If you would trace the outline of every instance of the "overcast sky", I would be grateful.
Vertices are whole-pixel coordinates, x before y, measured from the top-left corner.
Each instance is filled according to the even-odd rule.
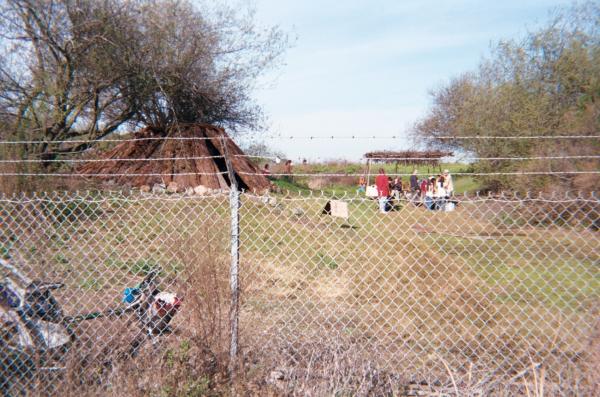
[[[265,78],[273,85],[259,90],[256,95],[268,116],[272,133],[287,136],[351,136],[405,136],[413,123],[426,114],[430,102],[429,91],[459,74],[476,68],[481,58],[489,53],[490,44],[500,39],[518,38],[544,23],[552,9],[571,2],[554,0],[453,1],[401,0],[344,1],[320,0],[287,1],[283,0],[255,0],[258,22],[265,25],[278,25],[296,39],[293,46],[285,55],[285,65]],[[287,140],[265,141],[293,159],[357,159],[370,150],[411,148],[409,139],[384,140]]]

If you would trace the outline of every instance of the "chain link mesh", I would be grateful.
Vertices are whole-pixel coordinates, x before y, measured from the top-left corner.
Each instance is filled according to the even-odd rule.
[[[459,373],[478,373],[505,382],[534,363],[545,367],[554,383],[573,376],[567,375],[595,359],[590,355],[598,313],[600,286],[598,216],[599,206],[596,200],[574,199],[556,200],[473,197],[457,199],[455,211],[431,211],[404,199],[390,212],[381,214],[374,201],[362,198],[345,199],[350,211],[347,219],[323,214],[329,198],[272,199],[266,203],[246,196],[241,209],[241,232],[244,314],[242,329],[258,328],[260,332],[249,335],[249,344],[268,347],[287,354],[293,363],[304,360],[331,348],[360,355],[358,361],[373,360],[393,373],[400,373],[416,381],[431,383],[449,378],[448,368]]]
[[[336,217],[324,209],[332,197],[268,197],[243,194],[239,211],[241,308],[240,341],[242,352],[255,351],[287,359],[290,363],[309,362],[325,351],[346,351],[385,370],[415,381],[447,382],[448,370],[479,375],[505,383],[533,364],[546,368],[550,385],[566,390],[561,383],[597,364],[592,354],[597,348],[600,293],[599,202],[594,198],[551,198],[459,197],[453,211],[434,211],[402,198],[389,213],[380,213],[376,202],[360,197],[341,198],[348,207],[349,218]],[[57,395],[75,391],[106,393],[119,389],[119,371],[136,369],[136,388],[152,393],[163,386],[155,375],[193,342],[196,356],[204,359],[197,367],[210,368],[217,360],[213,355],[227,350],[228,287],[231,229],[230,196],[223,194],[199,196],[105,193],[72,193],[0,198],[0,258],[2,262],[2,336],[0,388],[4,394]],[[169,323],[161,325],[146,321],[158,292],[168,292],[183,300]],[[151,277],[153,292],[143,290]]]
[[[134,387],[151,394],[161,387],[155,379],[160,374],[165,352],[179,351],[181,343],[200,340],[199,346],[224,343],[219,336],[202,326],[201,318],[208,317],[217,324],[228,312],[220,313],[218,307],[207,307],[207,289],[226,288],[229,206],[226,195],[181,198],[98,193],[81,195],[66,193],[31,198],[23,197],[0,200],[1,225],[0,242],[6,264],[13,267],[28,280],[18,280],[18,275],[3,268],[3,286],[19,284],[15,290],[21,301],[19,305],[2,305],[3,337],[1,390],[8,395],[22,393],[29,395],[62,395],[84,391],[86,395],[111,391],[119,396],[119,373],[144,366]],[[172,293],[184,301],[166,329],[149,320],[149,316],[167,317],[155,301],[145,301],[143,284],[154,274],[153,285],[147,295],[157,296],[161,292]],[[50,291],[56,302],[35,301],[27,292],[43,289],[30,286],[42,282],[61,282],[63,287]],[[124,293],[127,287],[130,293],[128,305]]]

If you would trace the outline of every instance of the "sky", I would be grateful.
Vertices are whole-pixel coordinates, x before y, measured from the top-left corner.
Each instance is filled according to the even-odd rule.
[[[257,23],[266,26],[277,25],[291,37],[293,45],[284,55],[282,66],[264,76],[256,93],[257,100],[267,115],[270,134],[295,137],[356,136],[362,139],[266,139],[265,143],[296,161],[303,158],[310,160],[360,159],[365,152],[376,150],[398,150],[414,148],[408,136],[412,125],[420,118],[425,116],[430,105],[430,92],[462,73],[476,69],[482,57],[489,55],[491,44],[501,39],[519,38],[547,21],[549,12],[556,7],[570,5],[570,1],[550,0],[456,1],[404,0],[339,1],[323,0],[255,0]],[[397,139],[364,139],[371,136],[397,136]]]

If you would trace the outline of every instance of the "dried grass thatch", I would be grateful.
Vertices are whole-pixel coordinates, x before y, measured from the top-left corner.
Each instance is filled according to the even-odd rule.
[[[148,127],[134,134],[134,138],[175,137],[191,138],[196,137],[209,139],[187,140],[163,139],[132,141],[126,141],[101,154],[96,158],[107,159],[116,159],[113,161],[87,162],[76,171],[81,174],[109,174],[98,178],[111,181],[120,185],[137,186],[176,182],[180,188],[193,187],[200,185],[214,189],[230,187],[230,182],[226,167],[224,144],[239,188],[259,192],[269,188],[270,184],[267,178],[261,174],[255,165],[251,163],[241,150],[222,128],[205,124],[187,124],[172,127],[169,131]],[[126,161],[125,159],[164,159],[153,161]],[[190,158],[224,156],[212,158],[192,159]],[[138,175],[140,174],[158,174],[156,175]]]

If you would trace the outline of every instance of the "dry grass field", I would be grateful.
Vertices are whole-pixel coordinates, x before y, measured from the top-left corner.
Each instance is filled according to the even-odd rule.
[[[447,378],[446,364],[464,374],[474,365],[483,371],[494,370],[508,379],[529,366],[531,362],[543,362],[558,373],[585,361],[590,347],[600,287],[598,233],[577,227],[535,226],[507,221],[508,217],[527,218],[527,207],[516,208],[517,204],[490,203],[486,200],[462,203],[455,212],[433,212],[409,205],[388,214],[378,214],[375,203],[361,200],[350,203],[349,221],[316,215],[326,200],[282,200],[282,213],[253,203],[246,203],[248,216],[242,218],[242,238],[246,245],[242,255],[242,269],[246,269],[245,292],[248,322],[259,322],[266,331],[258,337],[260,344],[286,345],[294,353],[309,344],[335,342],[365,351],[365,357],[373,358],[393,372],[401,372],[416,380],[436,374],[439,379]]]
[[[101,194],[78,199],[68,196],[17,203],[3,200],[1,212],[12,217],[0,236],[4,255],[18,253],[32,276],[67,283],[56,296],[69,315],[109,309],[119,305],[124,288],[134,286],[151,267],[161,267],[161,288],[181,294],[185,303],[173,322],[174,332],[144,346],[137,357],[122,358],[136,329],[131,320],[108,318],[81,322],[76,330],[80,342],[67,354],[64,374],[55,374],[52,383],[66,394],[85,393],[172,396],[219,394],[304,395],[410,395],[415,387],[427,393],[525,395],[545,386],[545,395],[592,394],[598,362],[597,326],[600,279],[599,233],[588,228],[584,221],[533,223],[536,203],[480,199],[461,202],[453,212],[428,211],[405,202],[389,214],[378,214],[375,201],[350,199],[348,220],[321,214],[327,198],[277,197],[270,201],[243,195],[240,211],[241,351],[238,375],[233,385],[227,380],[229,229],[231,219],[227,195],[188,198]]]

